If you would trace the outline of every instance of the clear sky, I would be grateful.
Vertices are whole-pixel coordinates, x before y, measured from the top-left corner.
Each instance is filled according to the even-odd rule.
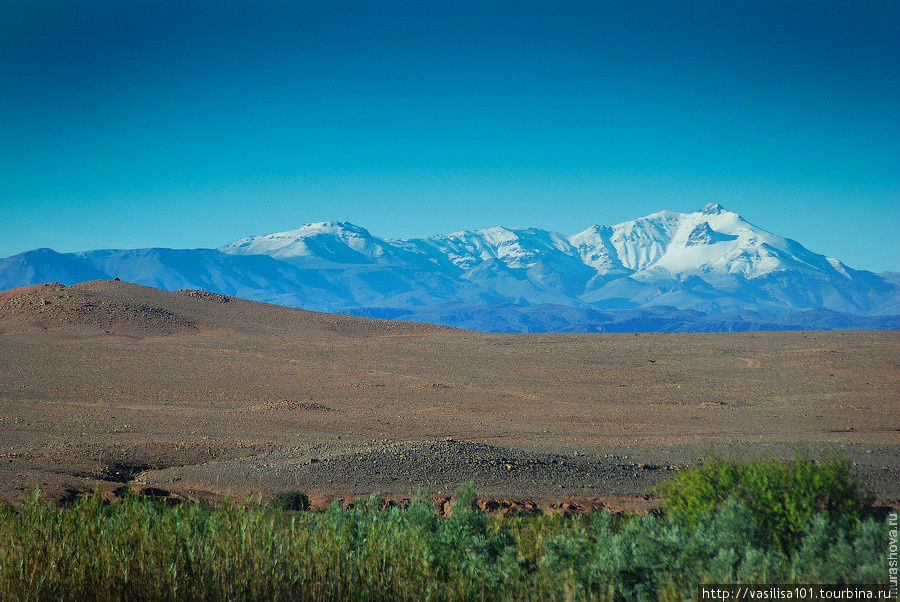
[[[242,236],[289,229],[310,221],[350,220],[381,236],[412,236],[497,225],[531,225],[573,234],[594,223],[616,223],[662,209],[691,211],[714,199],[758,225],[861,269],[900,270],[900,2],[755,1],[549,2],[248,2],[72,2],[0,0],[0,257],[43,246],[65,251],[115,247],[213,247]]]

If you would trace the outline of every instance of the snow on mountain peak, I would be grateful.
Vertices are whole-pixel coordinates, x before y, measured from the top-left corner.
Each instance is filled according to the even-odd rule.
[[[615,281],[622,285],[659,283],[662,291],[672,282],[699,281],[733,290],[774,273],[793,273],[818,278],[853,278],[841,263],[809,251],[800,244],[757,227],[715,202],[689,214],[666,210],[611,226],[595,225],[569,237],[545,229],[496,227],[417,238],[384,239],[371,235],[366,229],[347,222],[315,222],[290,231],[244,238],[219,248],[225,253],[245,255],[263,254],[305,265],[349,264],[409,268],[426,265],[440,272],[439,278],[463,278],[473,286],[494,278],[507,279],[501,290],[525,290],[517,298],[527,299],[530,290],[564,286],[569,296],[576,290],[593,291]]]
[[[310,222],[291,232],[327,233],[338,234],[352,232],[369,235],[369,231],[364,228],[348,222],[334,221]]]
[[[707,214],[718,214],[726,210],[721,204],[716,202],[712,202],[706,204],[701,211],[702,213]]]
[[[750,278],[780,268],[779,254],[762,246],[767,244],[790,254],[783,239],[756,228],[716,203],[709,203],[702,211],[686,214],[666,210],[612,226],[596,225],[570,237],[538,228],[509,228],[500,226],[415,239],[386,240],[371,235],[366,229],[347,222],[314,222],[290,231],[244,238],[219,248],[224,252],[234,254],[267,254],[275,258],[343,263],[402,263],[416,257],[435,265],[451,265],[466,271],[488,262],[496,262],[511,269],[529,269],[541,265],[581,273],[586,269],[602,276],[637,274],[660,269],[668,273],[696,273],[703,272],[740,273]],[[708,246],[703,252],[689,249]]]
[[[294,230],[242,238],[218,248],[225,253],[243,255],[268,255],[279,258],[291,258],[312,257],[340,263],[366,262],[385,254],[387,243],[371,235],[366,229],[348,222],[325,221],[305,224]]]
[[[625,268],[636,271],[647,269],[663,256],[678,228],[684,218],[684,214],[671,211],[662,211],[631,221],[625,222],[612,226],[612,233],[610,241],[620,262]]]
[[[838,260],[830,257],[826,257],[827,262],[840,274],[846,278],[851,280],[851,277],[847,270],[846,266]]]
[[[496,262],[512,269],[528,269],[543,261],[558,259],[563,256],[573,261],[575,255],[568,238],[557,233],[536,228],[509,228],[500,226],[472,231],[461,231],[418,239],[404,239],[389,241],[408,251],[425,254],[429,256],[440,255],[458,268],[468,270],[486,262]]]

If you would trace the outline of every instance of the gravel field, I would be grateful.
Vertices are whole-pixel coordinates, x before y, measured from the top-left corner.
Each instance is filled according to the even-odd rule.
[[[434,494],[452,494],[462,484],[472,481],[480,495],[497,498],[520,498],[524,497],[544,503],[561,498],[582,499],[611,494],[640,497],[684,467],[702,461],[711,454],[737,458],[772,456],[789,457],[795,453],[819,458],[837,450],[832,445],[800,445],[792,444],[696,446],[615,448],[557,453],[451,440],[405,441],[383,440],[361,445],[318,444],[282,449],[247,458],[143,472],[137,478],[137,484],[170,490],[206,488],[216,495],[257,491],[268,493],[291,489],[316,492],[330,498],[365,495],[375,490],[392,496],[408,495],[421,487]],[[853,462],[854,471],[873,493],[888,499],[900,499],[900,469],[897,465],[898,446],[851,445],[840,448],[842,455]]]

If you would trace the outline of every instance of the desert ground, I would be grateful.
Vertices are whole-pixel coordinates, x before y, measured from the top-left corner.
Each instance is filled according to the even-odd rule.
[[[639,503],[652,487],[684,466],[714,454],[738,457],[843,454],[877,498],[900,500],[900,335],[897,331],[676,334],[501,335],[305,311],[195,291],[167,292],[117,281],[97,281],[67,287],[54,283],[0,293],[0,498],[15,502],[30,488],[39,487],[47,498],[63,499],[98,486],[110,492],[124,484],[177,496],[207,498],[298,489],[321,503],[376,491],[401,497],[420,487],[445,495],[470,479],[481,494],[528,503]]]

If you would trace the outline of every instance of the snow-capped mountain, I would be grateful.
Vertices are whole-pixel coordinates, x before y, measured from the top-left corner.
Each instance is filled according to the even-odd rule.
[[[257,236],[246,237],[223,246],[219,250],[225,253],[240,255],[267,255],[280,259],[289,259],[308,258],[341,264],[366,263],[389,260],[395,250],[392,245],[373,236],[366,229],[347,222],[318,222],[304,225],[295,230]]]
[[[407,239],[382,239],[348,222],[313,222],[294,230],[239,239],[216,250],[139,249],[62,254],[43,249],[0,260],[0,289],[50,280],[73,282],[105,275],[163,288],[200,288],[265,301],[320,310],[414,317],[453,324],[490,323],[492,314],[505,324],[528,324],[527,330],[578,328],[577,324],[612,324],[607,316],[600,320],[591,311],[643,311],[663,307],[673,311],[736,316],[755,324],[783,324],[785,316],[809,310],[828,310],[815,316],[820,324],[832,319],[830,312],[870,315],[893,314],[900,305],[900,287],[896,280],[849,268],[838,260],[812,252],[799,243],[761,229],[715,203],[691,213],[664,211],[612,226],[594,225],[571,236],[537,228],[494,228]],[[768,321],[755,314],[751,321],[746,311],[782,317]]]
[[[571,237],[536,228],[493,228],[412,239],[378,239],[364,229],[347,223],[316,223],[292,231],[243,239],[219,248],[224,253],[261,253],[284,259],[366,265],[373,269],[399,265],[410,271],[422,270],[465,285],[466,291],[454,291],[442,299],[449,303],[468,302],[473,290],[491,300],[526,305],[542,303],[624,309],[656,304],[707,311],[759,309],[777,313],[818,308],[864,313],[877,312],[883,296],[894,288],[870,273],[852,270],[837,260],[811,252],[797,242],[763,230],[717,204],[709,204],[701,210],[686,214],[666,210],[613,226],[594,225]],[[385,290],[385,301],[374,305],[397,306]]]
[[[806,272],[819,272],[850,277],[840,263],[809,251],[794,241],[769,233],[743,220],[738,214],[727,211],[718,204],[709,204],[700,211],[688,214],[665,212],[615,226],[612,237],[613,245],[626,267],[646,277],[652,274],[686,275],[693,274],[737,275],[747,279],[753,279],[781,270],[791,269]]]

